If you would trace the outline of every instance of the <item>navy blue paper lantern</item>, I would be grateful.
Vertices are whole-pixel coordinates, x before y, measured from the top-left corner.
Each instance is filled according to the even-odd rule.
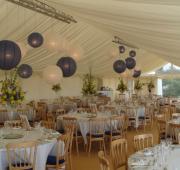
[[[0,41],[0,69],[7,70],[9,70],[16,67],[20,62],[21,58],[21,51],[19,47],[15,42],[7,40],[4,40]]]
[[[128,68],[129,69],[133,69],[136,65],[136,60],[134,58],[130,57],[129,57],[125,59],[127,69]]]
[[[136,52],[133,50],[132,49],[129,53],[130,58],[131,57],[135,57],[136,56]]]
[[[22,78],[29,78],[32,74],[32,67],[30,65],[26,64],[23,64],[19,66],[18,71],[18,75]]]
[[[59,59],[57,63],[57,67],[58,65],[61,69],[63,73],[63,77],[69,77],[73,75],[76,71],[77,66],[75,60],[73,58],[69,57],[63,57]]]
[[[115,72],[119,73],[123,73],[126,69],[126,65],[124,61],[122,60],[118,60],[114,62],[113,67]]]
[[[43,43],[43,37],[40,33],[36,32],[32,33],[28,36],[28,43],[31,47],[36,48],[40,47]]]
[[[120,53],[124,53],[125,51],[125,47],[123,46],[119,46],[119,51]]]
[[[141,70],[134,70],[133,77],[136,78],[140,76],[141,74]]]

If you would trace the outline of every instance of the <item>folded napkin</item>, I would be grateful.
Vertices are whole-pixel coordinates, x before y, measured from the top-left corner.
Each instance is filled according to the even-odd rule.
[[[131,165],[132,166],[148,166],[148,162],[143,160],[137,160],[139,161],[132,162]]]

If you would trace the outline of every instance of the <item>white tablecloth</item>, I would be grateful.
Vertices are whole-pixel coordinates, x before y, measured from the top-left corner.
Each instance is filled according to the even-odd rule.
[[[80,131],[83,137],[85,143],[87,143],[87,138],[86,136],[89,132],[89,119],[91,118],[88,118],[88,114],[82,113],[81,114],[75,113],[69,113],[68,116],[73,117],[75,117],[77,120]],[[96,116],[97,120],[99,118],[103,118],[107,119],[107,122],[105,124],[105,130],[110,130],[110,115],[108,113],[104,114],[102,113],[98,113],[97,118]],[[62,128],[63,124],[62,119],[64,118],[61,116],[60,115],[57,119],[57,128],[58,130]]]
[[[156,155],[154,156],[145,156],[143,153],[143,151],[140,151],[130,156],[128,160],[128,170],[164,170],[166,169],[162,169],[159,167],[155,169],[153,168],[156,168],[152,166],[154,166],[154,160],[157,160],[162,158]],[[167,164],[166,170],[176,170],[180,170],[180,163],[179,159],[180,155],[180,145],[175,145],[171,147],[169,148],[171,148],[169,153],[168,153],[166,162]],[[143,166],[144,165],[135,166],[135,164],[133,165],[134,160],[136,161],[134,162],[139,162],[140,164],[144,164],[142,163],[144,162],[145,165]],[[139,161],[143,161],[143,162],[142,162]],[[148,165],[150,166],[147,166]]]
[[[57,109],[64,109],[66,112],[75,111],[77,110],[77,106],[76,103],[68,103],[70,104],[66,103],[68,104],[48,104],[48,111],[51,112],[56,112]]]
[[[0,122],[3,122],[9,120],[15,120],[19,118],[19,114],[17,110],[19,109],[17,108],[11,108],[13,109],[7,108],[2,108],[0,109],[5,109],[7,110],[7,114],[6,112],[0,112]],[[21,113],[22,114],[26,115],[29,121],[30,119],[30,121],[34,120],[35,116],[35,110],[31,107],[27,107],[29,108],[24,108],[25,112]]]
[[[21,129],[17,130],[14,130],[16,132],[13,132],[13,130],[10,132],[23,134],[25,135],[23,138],[19,139],[4,139],[0,141],[0,170],[6,170],[7,166],[8,168],[7,154],[6,150],[4,146],[8,143],[17,143],[21,141],[27,141],[36,140],[40,141],[40,143],[37,148],[36,164],[35,169],[38,170],[45,170],[46,163],[48,155],[56,155],[57,147],[57,142],[56,138],[54,138],[51,140],[46,140],[45,137],[42,136],[39,130],[26,131]],[[61,147],[60,146],[62,155],[64,151],[64,143],[62,142],[60,143]],[[55,134],[56,137],[59,134]],[[4,131],[6,130],[3,130],[3,133],[5,133]],[[7,133],[9,133],[9,132],[5,132]],[[46,136],[48,134],[47,132]]]
[[[140,122],[139,121],[139,117],[144,117],[145,115],[145,107],[140,105],[139,106],[135,106],[131,105],[133,106],[129,106],[125,108],[126,110],[126,114],[127,114],[131,117],[135,117],[135,122],[134,127],[137,128],[139,127]]]

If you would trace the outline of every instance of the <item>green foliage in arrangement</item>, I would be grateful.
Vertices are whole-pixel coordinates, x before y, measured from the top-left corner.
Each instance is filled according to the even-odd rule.
[[[155,89],[155,86],[152,80],[147,84],[148,90],[150,93],[154,87]]]
[[[92,95],[96,94],[97,90],[96,89],[96,83],[95,79],[92,75],[91,72],[89,73],[84,75],[83,80],[82,94],[85,96],[88,95]]]
[[[52,90],[56,93],[60,91],[61,89],[61,88],[60,84],[56,84],[52,86]]]
[[[143,86],[143,82],[142,84],[138,78],[136,81],[135,79],[134,90],[140,91],[141,89],[142,91]]]
[[[126,85],[123,80],[124,79],[119,79],[119,83],[117,88],[117,92],[118,91],[121,93],[123,93],[128,90]]]
[[[1,83],[1,92],[0,97],[2,104],[5,104],[13,106],[20,104],[21,104],[25,97],[25,93],[20,86],[18,81],[17,78],[17,71],[16,69],[10,73],[9,78],[6,74],[6,76],[5,80],[2,80]]]

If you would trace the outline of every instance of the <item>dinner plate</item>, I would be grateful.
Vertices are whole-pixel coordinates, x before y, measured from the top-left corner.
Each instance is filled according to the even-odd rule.
[[[143,152],[145,156],[153,156],[153,154],[154,154],[152,150],[146,150]]]
[[[24,135],[22,134],[5,134],[7,135],[3,135],[3,139],[16,139],[23,138]]]
[[[13,127],[14,131],[15,130],[21,129],[21,127]]]

